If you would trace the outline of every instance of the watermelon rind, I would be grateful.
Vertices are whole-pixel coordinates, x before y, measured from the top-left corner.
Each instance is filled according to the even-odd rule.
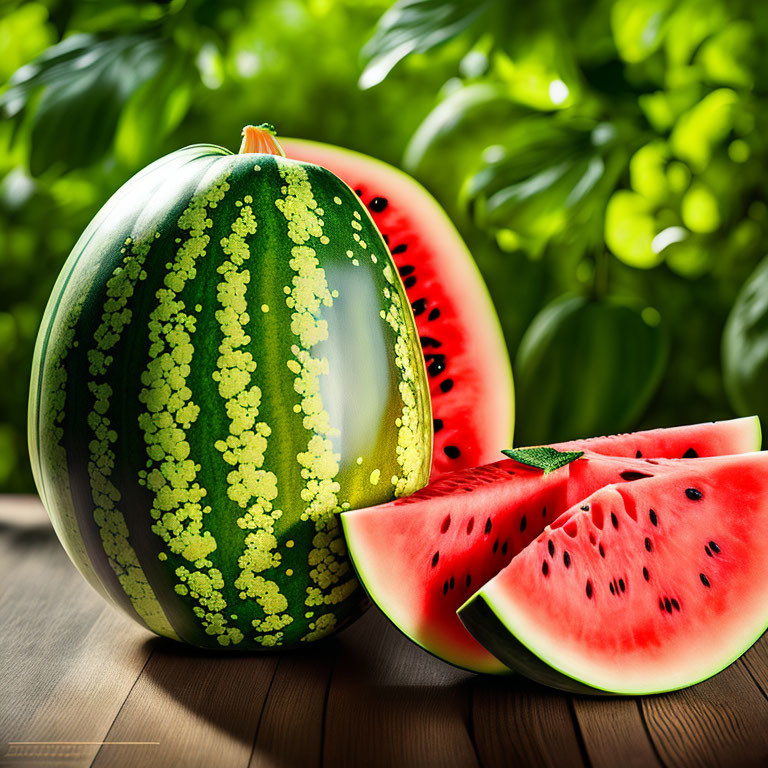
[[[534,608],[529,617],[526,601],[505,591],[503,573],[486,583],[456,611],[463,624],[475,638],[509,668],[539,683],[572,693],[594,695],[651,695],[682,689],[701,683],[722,671],[743,655],[768,629],[768,607],[743,614],[743,622],[734,620],[735,610],[732,605],[729,617],[716,614],[721,629],[712,635],[713,644],[711,665],[701,667],[687,678],[685,672],[686,659],[682,658],[673,678],[663,679],[654,674],[650,661],[645,675],[639,675],[636,669],[624,679],[610,666],[618,663],[613,659],[602,665],[599,656],[572,655],[568,650],[567,628],[558,629],[555,607],[551,608],[552,622],[546,627],[536,623]],[[724,468],[738,478],[742,469],[758,473],[762,480],[768,467],[768,454],[757,452],[740,456],[700,459],[702,463],[712,462],[712,467],[705,472],[719,472]],[[607,485],[559,518],[581,516],[588,520],[590,506],[612,495],[626,501],[615,485]],[[690,482],[685,472],[665,477],[648,478],[631,484],[630,491],[639,491],[643,485],[651,490],[673,477],[682,488]],[[717,644],[734,626],[741,639],[729,651],[718,654]],[[768,605],[759,599],[762,593],[768,599],[768,589],[760,584],[760,573],[755,573],[760,594],[751,594],[752,607]],[[724,516],[739,515],[737,511],[721,508]],[[764,508],[758,514],[764,526],[768,511]],[[713,475],[713,486],[725,476]],[[746,492],[763,499],[760,490]],[[692,662],[697,667],[695,655]]]

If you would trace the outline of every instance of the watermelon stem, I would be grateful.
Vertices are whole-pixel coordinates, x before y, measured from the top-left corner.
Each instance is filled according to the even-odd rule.
[[[275,128],[270,124],[264,123],[257,126],[249,125],[244,127],[242,131],[242,142],[239,151],[240,154],[252,153],[269,154],[285,157],[285,153],[276,138],[276,133]]]

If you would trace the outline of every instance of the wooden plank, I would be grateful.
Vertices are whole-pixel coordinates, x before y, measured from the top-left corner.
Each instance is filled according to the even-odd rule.
[[[472,768],[478,764],[468,729],[470,675],[441,662],[420,649],[399,633],[377,610],[372,608],[366,616],[339,636],[337,661],[332,674],[325,717],[323,765],[375,768],[379,766]]]
[[[210,768],[214,766],[241,768],[248,766],[262,710],[278,659],[276,654],[255,655],[232,652],[211,653],[189,648],[173,642],[158,639],[152,641],[153,649],[149,660],[126,700],[106,738],[108,742],[155,742],[150,746],[134,748],[152,751],[133,754],[129,761],[122,747],[105,745],[99,751],[93,763],[94,767],[137,765],[180,766],[187,768]]]
[[[585,764],[580,749],[578,733],[570,708],[569,696],[534,684],[519,675],[499,678],[477,677],[473,684],[472,722],[475,742],[481,764],[487,768],[506,768],[512,765],[560,768],[578,768]]]
[[[642,700],[642,708],[649,731],[657,751],[664,763],[671,768],[695,765],[740,768],[764,768],[768,763],[768,702],[759,690],[741,663],[736,663],[715,677],[694,687],[661,696],[647,697]]]
[[[613,768],[618,765],[624,768],[655,768],[661,765],[655,752],[644,723],[638,700],[631,698],[574,697],[573,706],[589,761],[594,768]]]
[[[102,741],[148,655],[144,642],[150,635],[110,607],[84,582],[61,548],[36,498],[18,498],[0,503],[0,539],[3,565],[7,567],[6,553],[14,551],[15,564],[3,573],[3,595],[0,601],[0,643],[5,661],[0,671],[0,731],[4,765],[24,757],[25,765],[35,765],[37,760],[49,765],[54,757],[66,758],[69,766],[89,766],[96,749],[93,745],[8,744],[12,742],[68,741]]]
[[[261,719],[254,749],[249,768],[320,768],[323,737],[323,722],[326,698],[337,645],[332,641],[301,652],[284,654],[279,659]]]
[[[768,697],[768,634],[766,634],[742,657],[742,661],[764,696]]]

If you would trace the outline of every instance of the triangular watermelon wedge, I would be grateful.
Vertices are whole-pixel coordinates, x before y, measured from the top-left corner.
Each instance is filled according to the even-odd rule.
[[[657,457],[708,456],[720,451],[739,453],[759,449],[760,431],[756,417],[594,439],[583,443],[590,448],[585,457],[548,475],[508,459],[445,475],[413,495],[379,506],[345,512],[341,517],[351,557],[360,580],[373,600],[403,633],[430,652],[451,663],[475,671],[497,673],[508,671],[507,667],[475,640],[460,622],[455,611],[485,583],[494,576],[575,501],[610,483],[620,483],[670,471]],[[603,457],[598,454],[607,447],[622,456],[644,455],[642,459]],[[569,449],[583,447],[580,442],[566,444]]]
[[[657,693],[688,686],[716,674],[746,651],[768,629],[768,451],[746,455],[704,459],[688,463],[684,469],[631,483],[605,487],[570,509],[466,602],[458,614],[475,637],[511,668],[545,684],[566,690],[593,693],[636,694]]]

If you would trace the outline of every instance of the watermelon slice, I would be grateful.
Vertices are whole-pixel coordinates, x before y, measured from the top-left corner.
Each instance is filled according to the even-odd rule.
[[[494,578],[480,588],[458,612],[463,622],[480,642],[513,669],[543,683],[566,690],[592,693],[641,694],[657,693],[688,686],[716,674],[746,651],[768,627],[768,451],[742,456],[704,459],[688,463],[685,470],[602,489],[564,514]]]
[[[712,455],[716,450],[737,453],[757,450],[761,442],[756,417],[588,440],[589,454],[548,476],[509,459],[445,475],[414,494],[380,506],[346,512],[341,515],[349,551],[359,577],[372,599],[403,633],[429,651],[452,664],[476,671],[496,673],[507,671],[507,667],[475,640],[460,622],[455,612],[482,585],[494,576],[574,502],[609,483],[627,482],[670,471],[667,465],[653,456]],[[635,456],[639,449],[646,459],[604,457],[598,454],[608,444],[614,451]],[[569,443],[570,448],[581,448],[581,443]]]
[[[445,472],[486,463],[497,457],[499,447],[511,444],[514,421],[514,400],[511,368],[499,321],[481,276],[469,251],[442,208],[419,183],[390,165],[358,153],[310,141],[280,139],[287,157],[327,167],[358,193],[391,250],[412,307],[425,358],[430,387],[435,433],[431,479]]]

